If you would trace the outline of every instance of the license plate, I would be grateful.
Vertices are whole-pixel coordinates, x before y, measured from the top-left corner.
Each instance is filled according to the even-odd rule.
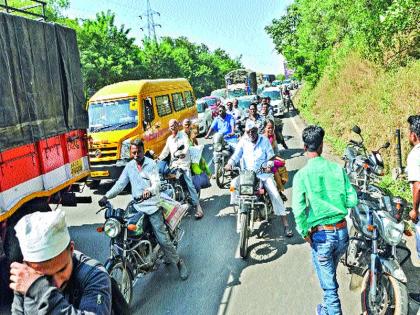
[[[70,166],[71,170],[71,175],[74,176],[82,172],[83,171],[83,167],[82,160],[78,160],[71,162]]]
[[[90,176],[93,177],[98,177],[109,176],[109,171],[94,171],[90,173]]]

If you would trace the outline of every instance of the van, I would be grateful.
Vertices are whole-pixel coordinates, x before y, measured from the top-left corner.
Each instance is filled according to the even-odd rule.
[[[182,79],[167,79],[126,81],[106,86],[101,89],[91,97],[88,103],[89,125],[88,134],[92,184],[98,184],[101,179],[118,179],[124,167],[130,159],[130,141],[135,138],[143,139],[145,146],[145,150],[152,150],[158,155],[163,148],[170,133],[169,126],[169,120],[173,118],[181,121],[186,118],[197,119],[197,110],[195,104],[195,97],[191,86],[187,80]]]

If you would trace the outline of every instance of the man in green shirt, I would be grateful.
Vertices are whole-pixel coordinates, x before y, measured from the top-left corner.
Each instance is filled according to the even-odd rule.
[[[357,195],[343,169],[337,164],[326,160],[321,156],[323,149],[323,140],[325,132],[321,127],[312,125],[305,128],[302,135],[305,150],[309,159],[307,165],[297,172],[293,181],[293,211],[295,218],[297,232],[311,245],[313,263],[322,288],[324,292],[323,303],[317,306],[317,314],[342,314],[340,301],[338,295],[338,284],[336,278],[336,269],[340,258],[346,251],[349,239],[345,218],[348,212],[347,208],[357,206]]]

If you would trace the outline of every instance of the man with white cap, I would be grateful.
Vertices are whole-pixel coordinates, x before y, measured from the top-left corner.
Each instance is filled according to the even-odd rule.
[[[16,233],[23,256],[24,264],[15,262],[11,264],[10,288],[15,292],[12,308],[12,314],[104,314],[111,314],[111,280],[105,269],[96,261],[75,250],[66,225],[64,212],[61,210],[45,212],[34,212],[23,217],[15,226]]]
[[[254,120],[247,120],[245,127],[245,136],[241,138],[234,152],[225,167],[226,170],[231,170],[233,166],[240,161],[241,169],[248,170],[259,171],[261,167],[266,168],[267,166],[267,162],[275,156],[271,145],[268,138],[258,134],[258,127]],[[276,185],[273,174],[271,172],[257,172],[257,176],[262,182],[270,197],[275,215],[281,216],[286,236],[289,237],[293,236],[293,232],[289,227],[286,211]],[[235,205],[236,201],[237,188],[235,189],[231,196],[231,203]],[[231,185],[236,188],[238,184],[238,177],[233,180]]]

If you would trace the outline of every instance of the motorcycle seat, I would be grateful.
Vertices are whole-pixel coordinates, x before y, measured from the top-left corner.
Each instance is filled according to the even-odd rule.
[[[164,179],[169,180],[175,180],[176,178],[176,174],[170,173],[166,175],[165,174]]]

